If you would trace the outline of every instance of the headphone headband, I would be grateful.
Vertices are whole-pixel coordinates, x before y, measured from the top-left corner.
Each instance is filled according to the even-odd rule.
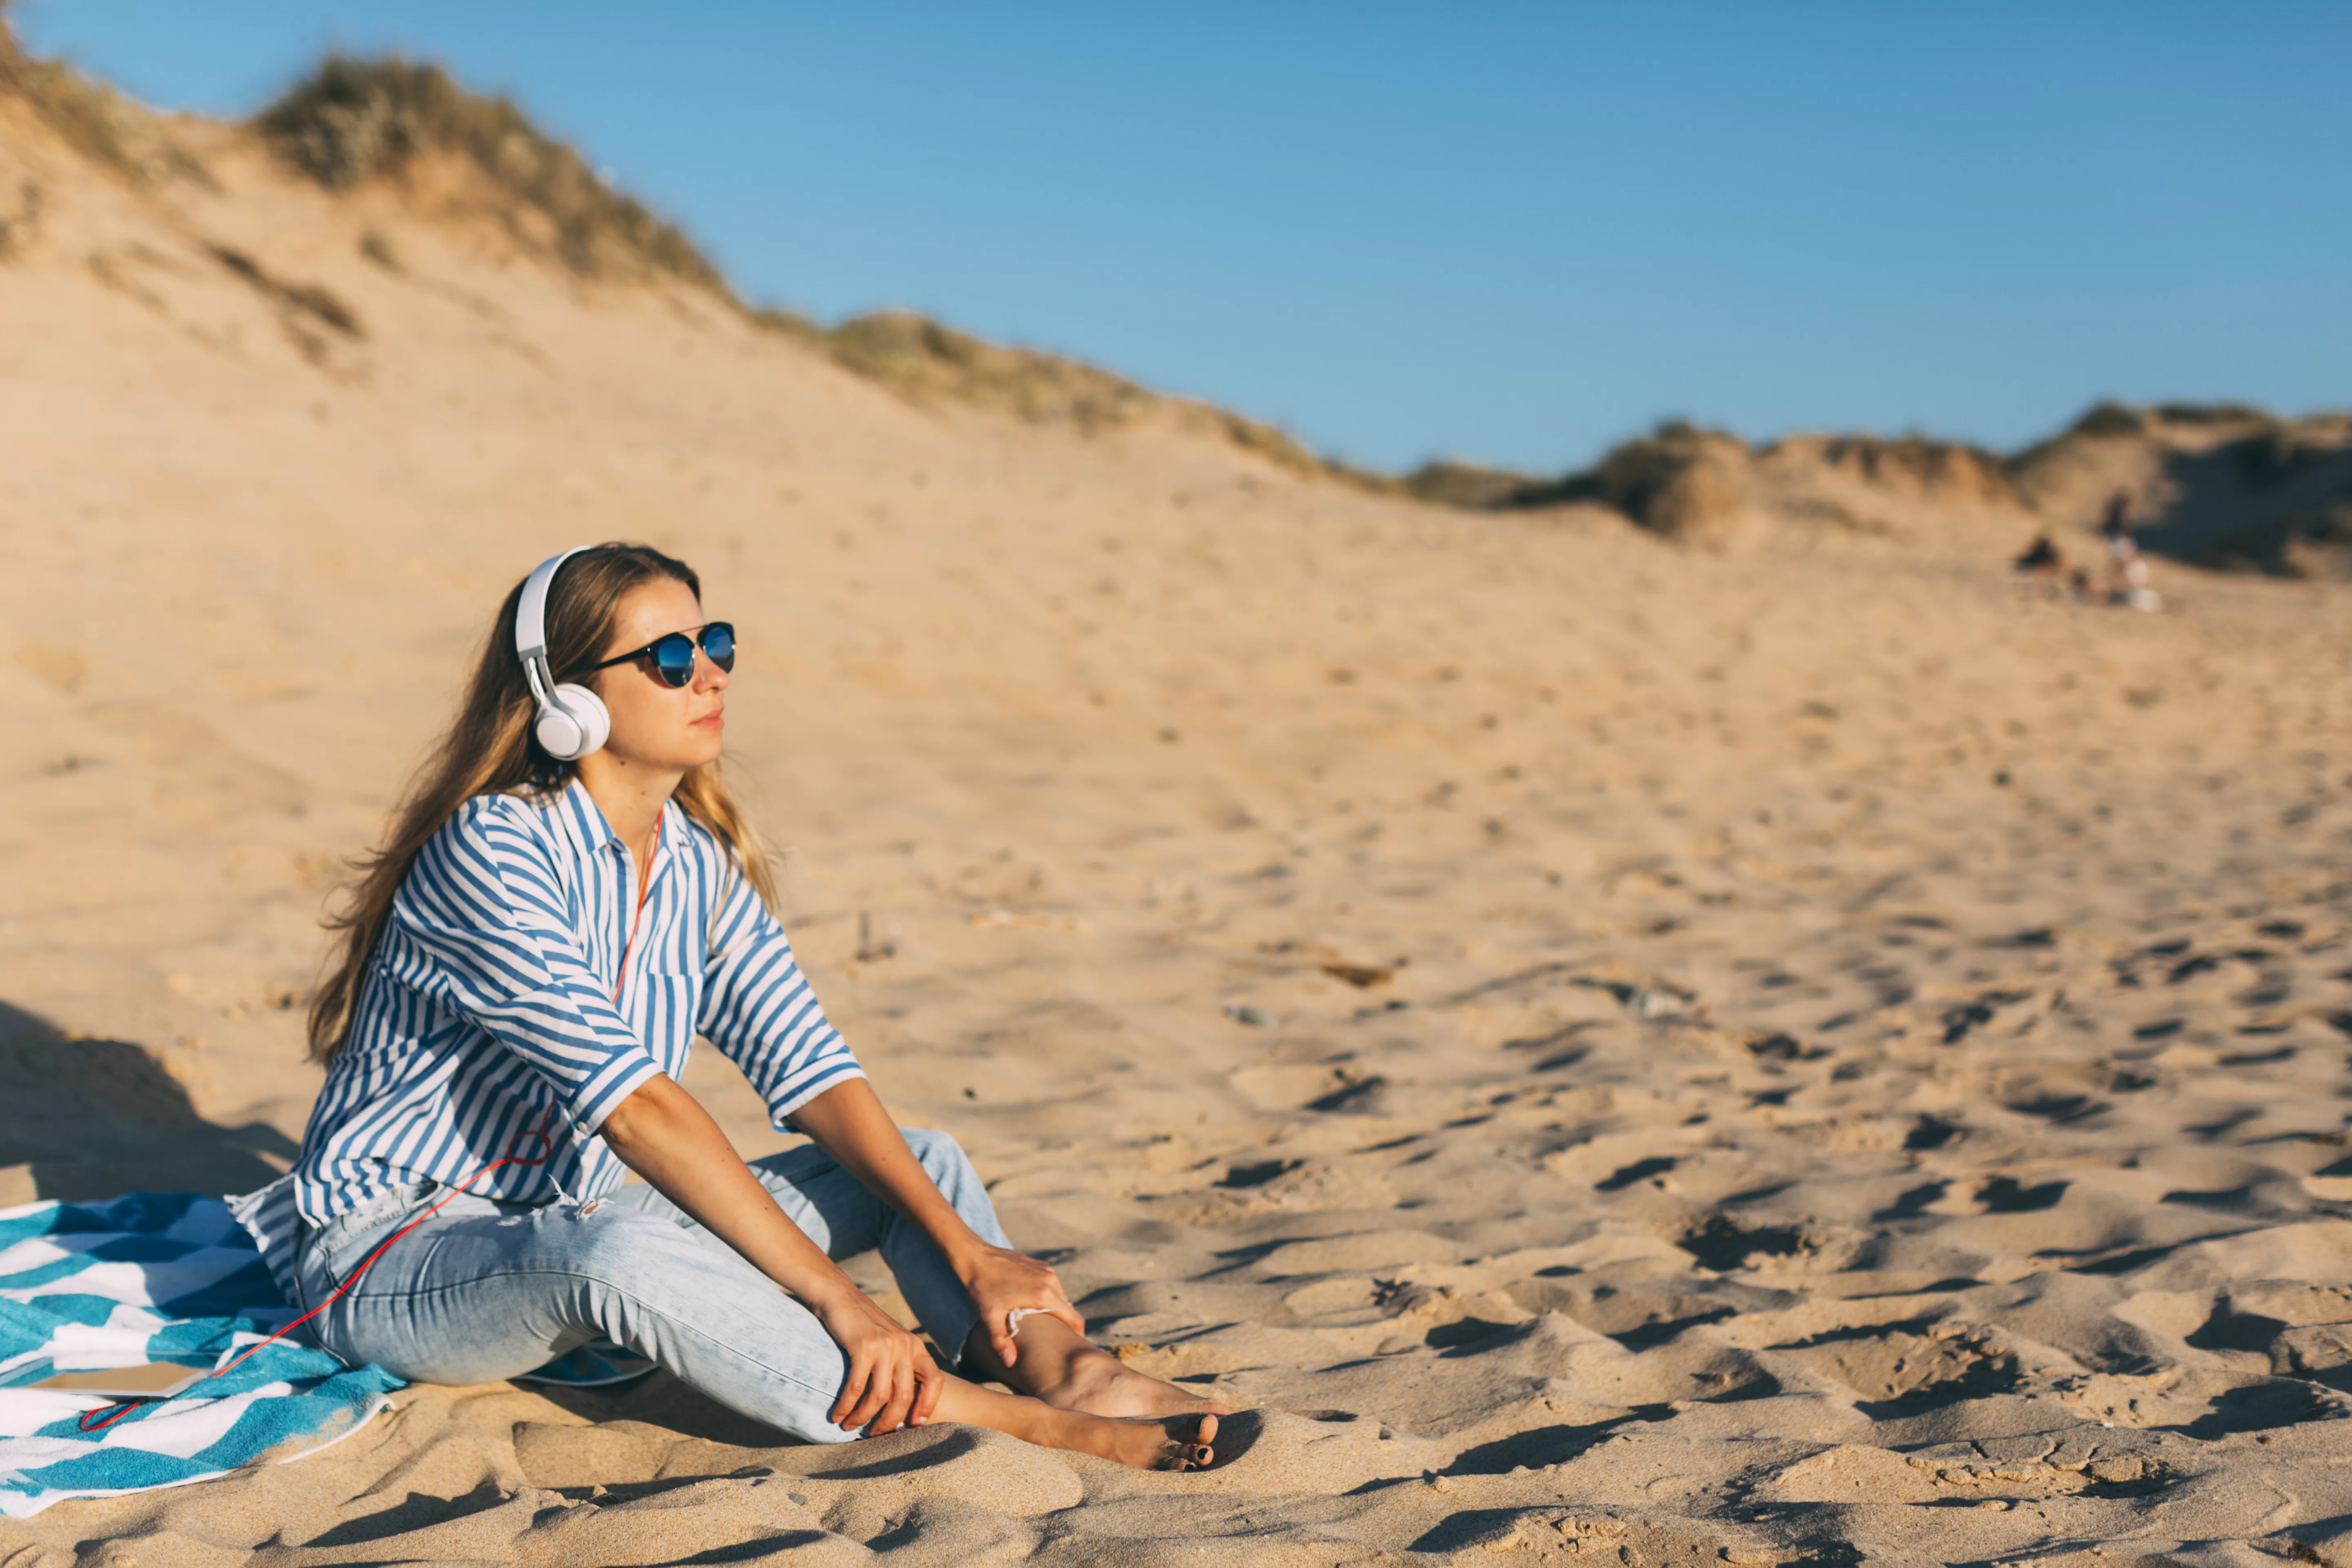
[[[545,664],[545,605],[556,574],[562,565],[572,556],[593,547],[581,547],[567,550],[541,563],[526,580],[518,606],[515,631],[518,655],[529,669],[534,660]]]
[[[546,655],[545,606],[554,579],[562,563],[589,547],[576,547],[543,561],[527,578],[518,602],[515,626],[516,648],[535,707],[533,734],[546,753],[559,762],[572,762],[603,747],[609,733],[609,714],[592,689],[573,684],[558,685]]]

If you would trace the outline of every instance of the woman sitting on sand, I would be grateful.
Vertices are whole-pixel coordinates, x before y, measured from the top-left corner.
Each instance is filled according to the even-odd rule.
[[[292,1176],[300,1292],[327,1349],[412,1380],[463,1385],[522,1374],[600,1335],[632,1349],[722,1405],[803,1439],[835,1443],[940,1419],[989,1426],[1036,1443],[1161,1469],[1206,1466],[1221,1407],[1131,1371],[1090,1343],[1052,1268],[1011,1249],[976,1173],[952,1138],[896,1127],[809,988],[775,918],[770,868],[719,772],[733,629],[704,616],[693,571],[648,547],[608,543],[560,557],[508,595],[453,726],[404,802],[389,845],[370,861],[340,927],[348,936],[310,1016],[311,1046],[329,1068]],[[679,1080],[698,1033],[722,1049],[808,1146],[748,1164]],[[877,1246],[939,1349],[1013,1395],[950,1374],[833,1261]],[[566,692],[534,695],[533,680],[575,683],[600,698],[610,735],[595,749],[593,705]],[[544,664],[525,673],[530,628],[543,618]]]

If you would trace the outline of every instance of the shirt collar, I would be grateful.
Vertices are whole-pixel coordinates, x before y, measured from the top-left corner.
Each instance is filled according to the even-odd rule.
[[[620,839],[576,773],[564,786],[562,800],[583,848],[601,847],[626,852],[626,845]],[[667,843],[676,834],[680,808],[674,799],[665,802],[657,830],[657,845]]]
[[[563,787],[561,799],[564,813],[582,848],[590,851],[602,847],[621,847],[621,842],[590,794],[576,774]]]

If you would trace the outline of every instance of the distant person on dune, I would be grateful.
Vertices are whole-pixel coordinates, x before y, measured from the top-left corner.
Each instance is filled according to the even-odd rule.
[[[2151,612],[2160,607],[2160,598],[2148,585],[2148,567],[2137,546],[2131,520],[2132,498],[2127,490],[2116,490],[2109,500],[2099,530],[2107,545],[2110,562],[2109,602]]]
[[[2053,590],[2063,575],[2066,563],[2047,532],[2038,535],[2026,551],[2012,561],[2011,570],[2017,580],[2039,587],[2045,595]]]
[[[354,1365],[373,1362],[410,1381],[466,1385],[523,1375],[597,1340],[614,1341],[725,1406],[807,1442],[841,1442],[938,1420],[971,1424],[1144,1468],[1180,1470],[1207,1466],[1223,1406],[1139,1373],[1091,1343],[1053,1268],[1012,1249],[980,1177],[952,1137],[898,1127],[815,997],[779,923],[768,860],[719,771],[735,629],[705,615],[690,568],[644,545],[610,543],[551,558],[506,595],[451,729],[409,791],[341,920],[338,960],[310,1016],[312,1053],[328,1069],[292,1173],[237,1206],[269,1256],[289,1255],[320,1344]],[[698,1035],[727,1055],[805,1146],[747,1163],[681,1080]],[[834,1260],[877,1247],[954,1376]]]

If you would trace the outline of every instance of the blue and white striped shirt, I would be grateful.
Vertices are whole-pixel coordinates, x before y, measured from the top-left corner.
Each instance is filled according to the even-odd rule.
[[[294,1211],[313,1226],[360,1206],[396,1184],[428,1179],[455,1184],[510,1152],[545,1162],[505,1164],[469,1191],[523,1204],[603,1196],[623,1184],[625,1168],[596,1131],[611,1110],[656,1072],[680,1078],[698,1033],[726,1052],[764,1098],[779,1128],[800,1105],[863,1071],[820,1007],[782,931],[719,838],[670,803],[641,897],[634,858],[579,781],[549,796],[485,795],[469,800],[422,850],[400,889],[362,989],[349,1041],[331,1063],[293,1172]],[[544,1125],[553,1149],[529,1135]]]

